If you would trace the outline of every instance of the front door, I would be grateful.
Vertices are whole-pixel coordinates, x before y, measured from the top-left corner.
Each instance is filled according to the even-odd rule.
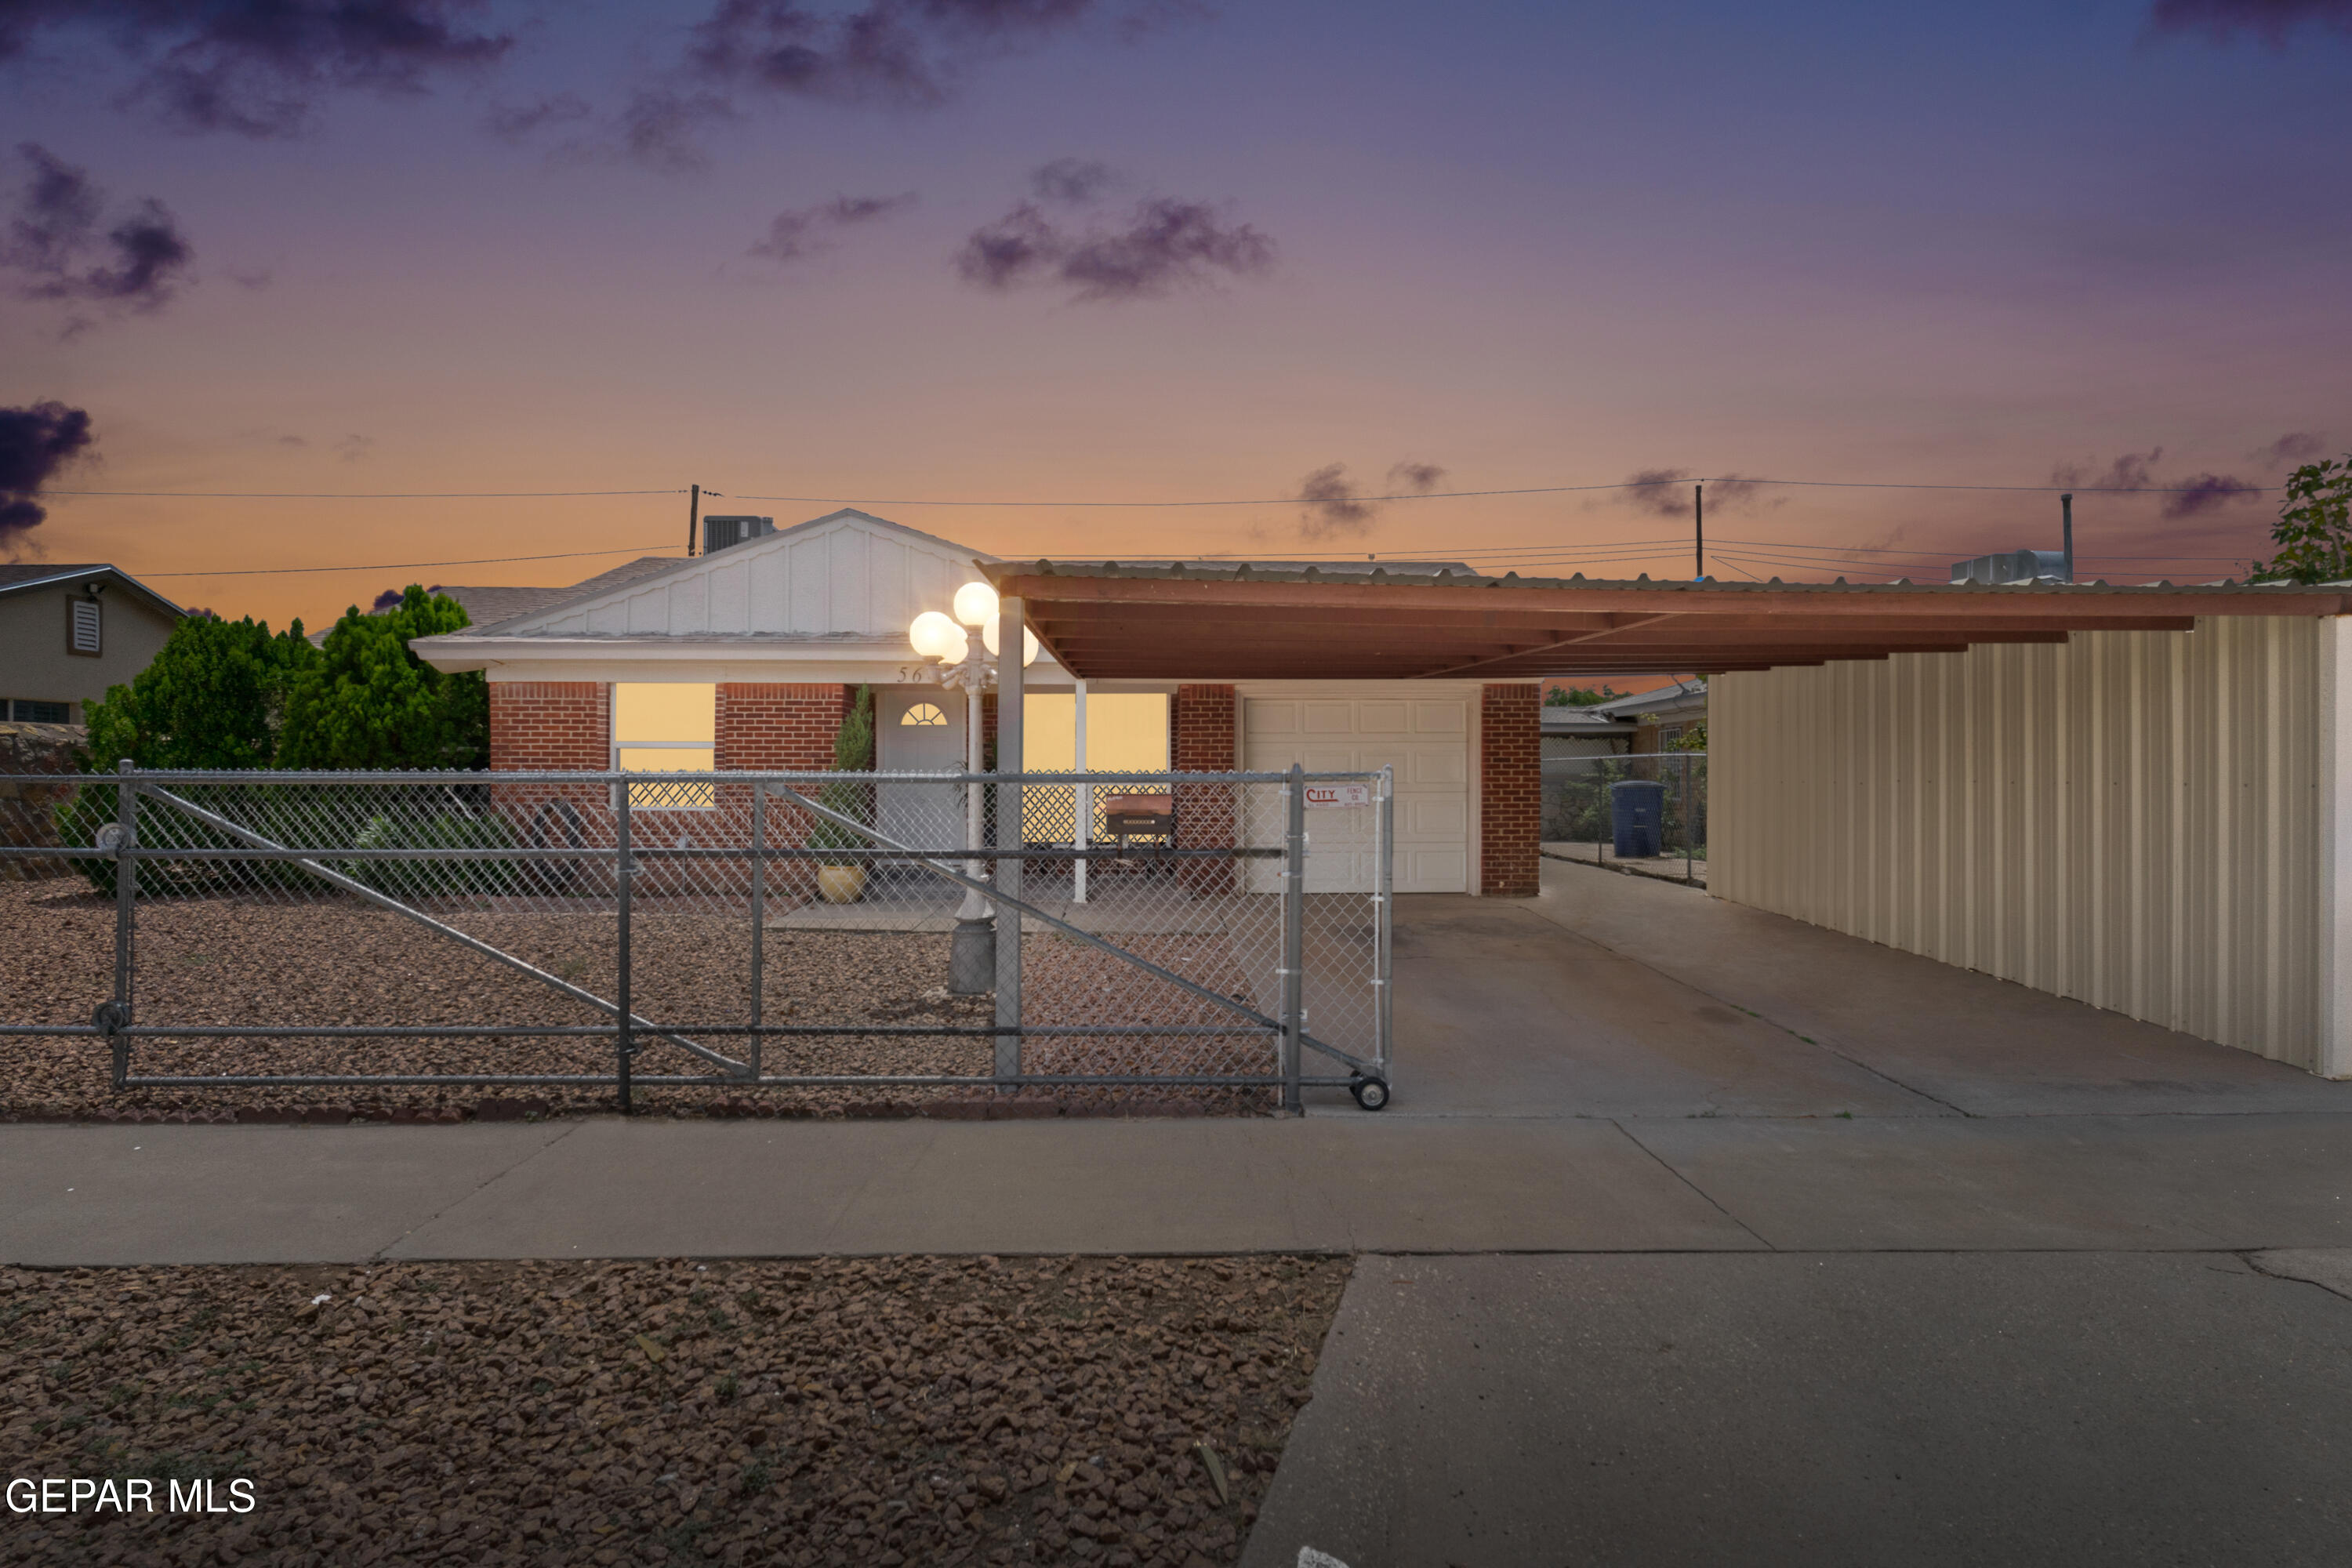
[[[883,773],[961,772],[966,764],[966,698],[962,692],[928,686],[878,687],[876,692],[877,769]],[[893,783],[886,778],[878,784],[877,826],[885,837],[919,849],[931,850],[964,847],[964,796],[961,787],[950,784]]]

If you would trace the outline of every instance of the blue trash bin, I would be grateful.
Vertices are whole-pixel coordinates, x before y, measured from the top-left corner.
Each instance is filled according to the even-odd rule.
[[[1628,780],[1615,783],[1611,787],[1612,819],[1614,856],[1620,859],[1659,857],[1662,847],[1665,785],[1661,781]]]

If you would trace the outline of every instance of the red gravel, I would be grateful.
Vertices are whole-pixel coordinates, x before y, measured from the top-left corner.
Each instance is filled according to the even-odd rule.
[[[249,1481],[257,1504],[248,1514],[95,1513],[8,1516],[4,1555],[25,1564],[464,1563],[991,1564],[1059,1563],[1190,1568],[1234,1561],[1307,1386],[1349,1268],[1332,1258],[982,1259],[667,1262],[0,1271],[0,1457],[9,1477],[152,1478],[211,1478],[224,1504],[232,1480]]]

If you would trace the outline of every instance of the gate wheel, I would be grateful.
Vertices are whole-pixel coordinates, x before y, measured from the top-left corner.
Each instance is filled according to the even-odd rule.
[[[1389,1101],[1390,1090],[1386,1081],[1378,1078],[1358,1078],[1349,1084],[1350,1091],[1361,1109],[1376,1111],[1385,1108]]]

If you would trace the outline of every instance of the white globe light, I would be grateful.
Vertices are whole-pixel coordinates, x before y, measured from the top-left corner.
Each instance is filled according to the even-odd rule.
[[[989,584],[975,581],[968,583],[958,589],[952,601],[954,619],[967,626],[984,626],[994,623],[999,616],[998,595]]]
[[[969,651],[969,641],[966,632],[946,615],[937,611],[926,611],[917,616],[910,626],[909,640],[919,656],[950,664],[960,662]]]
[[[992,658],[1000,652],[999,620],[992,619],[982,626],[982,645]],[[1024,668],[1034,663],[1042,647],[1034,633],[1024,626],[1023,631],[1024,651],[1023,664]]]

